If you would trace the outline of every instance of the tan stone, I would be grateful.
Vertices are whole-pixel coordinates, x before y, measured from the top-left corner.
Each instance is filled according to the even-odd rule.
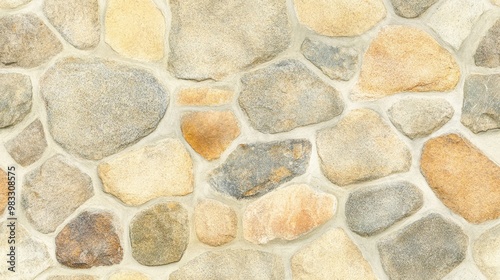
[[[4,170],[0,169],[0,215],[3,214],[4,211],[8,201],[8,178],[7,174]]]
[[[364,57],[358,84],[351,95],[351,99],[356,101],[377,99],[402,92],[415,92],[448,91],[454,89],[460,79],[460,69],[453,56],[441,46],[427,33],[417,28],[406,26],[389,26],[382,29],[378,36],[373,40]]]
[[[450,134],[429,140],[424,146],[421,161],[421,170],[429,185],[436,194],[447,207],[464,217],[468,221],[472,223],[480,223],[489,220],[500,218],[500,167],[493,162],[472,144],[467,140],[456,134]]]
[[[0,0],[0,9],[13,9],[31,2],[31,0]]]
[[[177,104],[183,106],[216,106],[230,104],[233,98],[234,94],[232,90],[220,88],[200,87],[194,87],[192,88],[187,88],[180,90],[178,95]]]
[[[492,3],[496,5],[500,6],[500,0],[491,0]]]
[[[108,280],[148,280],[151,278],[150,277],[146,275],[135,271],[124,270],[115,273],[110,276]]]
[[[237,234],[237,217],[235,211],[230,207],[220,202],[213,200],[207,200],[209,199],[199,202],[195,209],[194,220],[196,234],[199,240],[204,243],[213,246],[219,246],[233,241]]]
[[[81,275],[56,275],[47,277],[46,280],[96,280],[100,279],[96,276],[88,275],[79,274]]]

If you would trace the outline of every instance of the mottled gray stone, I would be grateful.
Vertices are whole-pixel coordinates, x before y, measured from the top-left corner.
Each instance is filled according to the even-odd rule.
[[[391,0],[394,10],[396,14],[402,17],[409,18],[414,18],[418,17],[424,13],[428,8],[435,4],[439,0]]]
[[[257,197],[269,192],[277,187],[281,184],[286,182],[297,176],[304,174],[308,166],[311,152],[311,143],[303,139],[296,139],[292,140],[278,141],[264,143],[241,144],[229,155],[225,163],[210,173],[210,183],[216,190],[239,199],[244,198]]]
[[[30,78],[25,75],[14,73],[8,73],[6,74],[0,74],[0,128],[1,128],[17,124],[30,112],[32,104],[32,87]]]
[[[0,0],[0,9],[13,9],[31,2],[31,0]]]
[[[500,20],[498,20],[487,32],[485,36],[481,40],[474,56],[475,64],[481,67],[495,68],[500,66]]]
[[[464,89],[464,100],[462,110],[461,122],[472,131],[476,133],[500,128],[500,74],[496,74],[494,75],[472,75],[466,78]]]
[[[6,142],[5,147],[7,151],[20,165],[25,166],[29,165],[40,159],[44,152],[47,147],[47,143],[45,137],[45,135],[41,121],[38,118],[29,125],[20,133],[14,138]]]

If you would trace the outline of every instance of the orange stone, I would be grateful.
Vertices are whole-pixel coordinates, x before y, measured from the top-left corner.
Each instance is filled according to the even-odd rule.
[[[231,103],[233,96],[233,91],[228,89],[216,88],[201,87],[197,88],[187,88],[180,91],[178,95],[177,104],[183,106],[216,106],[225,105]]]
[[[3,214],[4,211],[8,201],[8,179],[7,174],[4,170],[0,169],[0,215]]]

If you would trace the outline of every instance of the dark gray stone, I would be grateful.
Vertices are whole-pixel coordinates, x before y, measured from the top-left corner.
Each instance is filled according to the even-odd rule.
[[[0,128],[6,127],[20,123],[30,111],[32,106],[32,87],[30,78],[25,75],[14,73],[9,73],[5,74],[0,74]]]
[[[29,125],[20,133],[14,138],[6,142],[5,147],[8,152],[20,165],[25,166],[29,165],[41,158],[47,146],[45,135],[41,121],[38,118]]]
[[[500,20],[498,20],[488,31],[484,37],[481,40],[474,56],[475,64],[481,67],[495,68],[500,66]]]
[[[424,13],[428,8],[435,4],[439,0],[391,0],[394,10],[396,14],[402,17],[409,18],[414,18],[418,17]]]
[[[500,128],[500,74],[494,75],[472,75],[466,78],[464,89],[464,100],[462,112],[461,122],[472,131],[476,133]]]

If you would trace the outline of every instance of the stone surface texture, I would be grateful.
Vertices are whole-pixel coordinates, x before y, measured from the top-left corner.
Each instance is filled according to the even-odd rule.
[[[400,16],[406,18],[414,18],[418,17],[427,11],[428,8],[435,4],[439,0],[390,0],[394,8],[395,13]]]
[[[231,207],[215,200],[207,199],[202,201],[201,201],[196,205],[194,213],[194,225],[196,234],[199,240],[204,243],[211,246],[220,246],[230,242],[236,238],[237,234],[238,219],[235,211]]]
[[[195,87],[191,88],[186,88],[181,90],[178,94],[177,104],[184,106],[216,106],[225,105],[231,103],[234,95],[234,92],[231,90],[226,88],[206,87]]]
[[[49,276],[45,279],[48,280],[96,280],[100,279],[96,276],[80,274],[81,275],[59,275]]]
[[[489,279],[499,279],[500,277],[500,226],[497,225],[483,233],[475,242],[473,245],[473,257],[478,267],[485,276]]]
[[[43,154],[47,147],[47,142],[45,138],[45,135],[41,121],[37,119],[30,124],[20,133],[14,138],[10,140],[5,143],[5,147],[7,151],[16,162],[23,166],[29,165],[35,162],[42,157]]]
[[[148,280],[151,278],[150,277],[142,273],[136,271],[122,270],[111,275],[108,279],[109,280]]]
[[[32,1],[30,0],[0,0],[0,9],[13,9],[26,4]]]
[[[464,89],[464,100],[462,110],[461,122],[472,131],[476,133],[500,128],[500,74],[494,75],[472,75],[466,78]]]
[[[8,173],[2,169],[0,168],[0,215],[4,212],[8,202],[8,196],[9,198],[8,191],[9,193],[8,186],[8,181],[9,183],[8,177]]]
[[[0,129],[6,127],[16,124],[23,120],[30,111],[32,106],[32,85],[29,76],[15,73],[6,73],[4,74],[0,74]]]
[[[489,29],[485,35],[481,40],[474,56],[475,64],[481,67],[495,68],[500,66],[500,20],[497,20],[493,26]]]

